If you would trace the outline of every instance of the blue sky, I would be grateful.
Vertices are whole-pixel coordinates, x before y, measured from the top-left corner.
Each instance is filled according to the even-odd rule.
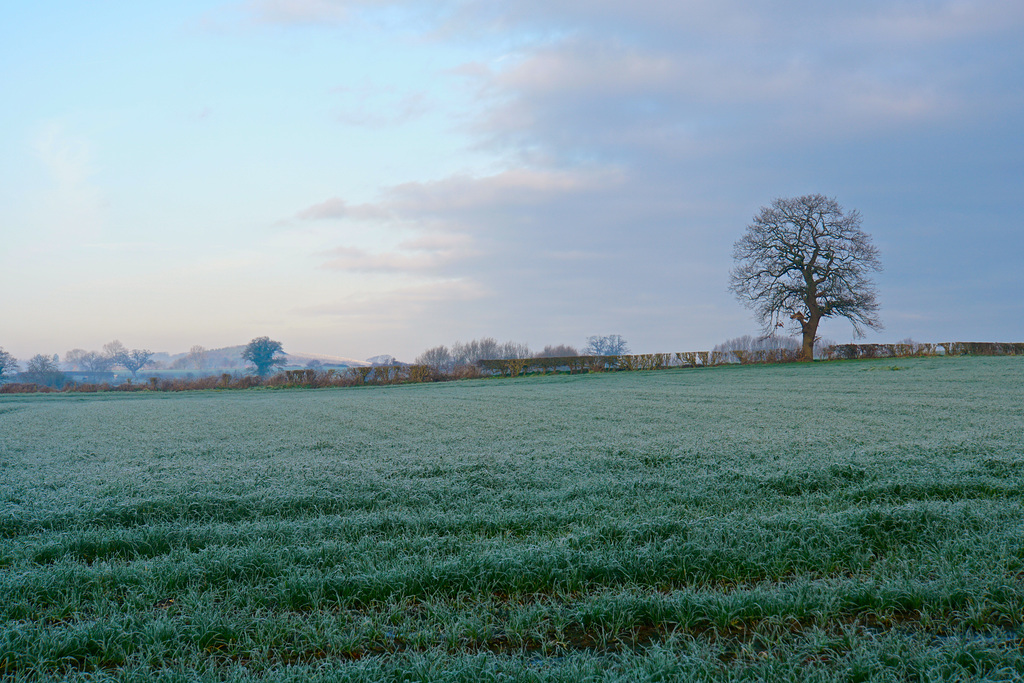
[[[637,352],[697,350],[758,329],[750,314],[727,291],[732,246],[757,210],[776,197],[821,192],[860,212],[886,267],[877,278],[884,329],[870,341],[1024,340],[1024,209],[1024,47],[1024,4],[1009,0],[829,3],[710,0],[516,0],[255,0],[224,3],[192,0],[173,3],[39,2],[7,7],[0,33],[0,197],[0,345],[18,357],[96,348],[116,337],[130,346],[170,351],[238,344],[263,334],[282,341],[286,349],[363,358],[386,352],[408,361],[430,346],[487,335],[532,344],[581,343],[591,334],[622,334]],[[841,342],[852,339],[848,322],[826,322],[821,334]]]

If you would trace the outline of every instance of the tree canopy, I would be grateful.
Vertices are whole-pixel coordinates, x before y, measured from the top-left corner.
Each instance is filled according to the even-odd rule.
[[[272,340],[265,336],[255,338],[247,344],[241,355],[244,360],[254,365],[259,375],[265,376],[273,367],[283,365],[286,360],[282,357],[277,357],[278,352],[284,354],[281,342]]]

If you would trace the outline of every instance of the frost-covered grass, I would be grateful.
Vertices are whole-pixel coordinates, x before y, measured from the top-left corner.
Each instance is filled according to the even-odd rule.
[[[1024,357],[908,359],[530,378],[354,389],[0,397],[0,678],[15,680],[740,680],[1014,680],[1024,672]]]

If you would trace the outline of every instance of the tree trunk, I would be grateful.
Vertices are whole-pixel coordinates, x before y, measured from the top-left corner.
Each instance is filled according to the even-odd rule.
[[[818,326],[822,317],[822,311],[819,306],[817,289],[818,285],[815,281],[813,263],[818,255],[817,246],[810,262],[803,270],[803,275],[805,286],[803,297],[807,310],[806,318],[801,312],[795,315],[801,325],[803,339],[798,361],[809,362],[813,361],[813,348]]]
[[[816,316],[812,315],[806,322],[802,322],[802,346],[797,360],[808,362],[813,361],[813,349],[818,325],[820,321],[820,316]]]

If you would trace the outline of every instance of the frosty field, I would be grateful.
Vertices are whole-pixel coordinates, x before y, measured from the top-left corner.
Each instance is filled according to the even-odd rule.
[[[0,678],[7,680],[787,680],[1015,680],[1024,670],[1024,357],[907,359],[518,378],[353,389],[212,391],[180,394],[0,395]]]

